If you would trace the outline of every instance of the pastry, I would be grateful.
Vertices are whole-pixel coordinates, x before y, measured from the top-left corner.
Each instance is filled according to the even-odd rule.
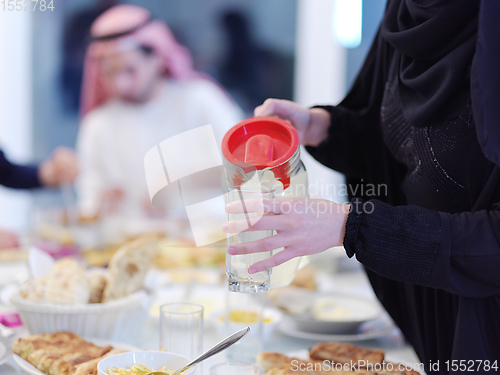
[[[384,360],[385,351],[378,349],[371,349],[359,347],[349,343],[331,342],[326,342],[324,343],[318,343],[311,348],[309,355],[311,359],[323,361],[324,360],[332,361],[338,363],[351,363],[358,364],[356,363],[375,364],[382,363]]]
[[[126,352],[126,350],[120,349],[112,349],[107,353],[102,356],[88,361],[77,365],[73,375],[98,375],[97,367],[98,363],[103,359],[112,355],[121,353]]]
[[[21,338],[16,341],[12,348],[13,352],[32,364],[38,369],[48,375],[72,375],[76,369],[77,365],[102,356],[114,349],[110,346],[100,347],[84,340],[77,335],[69,332],[56,332],[48,334],[33,335],[27,338]]]

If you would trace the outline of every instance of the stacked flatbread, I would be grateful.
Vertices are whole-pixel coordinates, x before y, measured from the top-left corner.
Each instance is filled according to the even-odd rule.
[[[257,357],[257,363],[264,368],[265,375],[324,375],[328,374],[363,375],[418,375],[418,372],[411,370],[400,370],[398,365],[383,361],[386,353],[382,350],[376,349],[361,348],[349,343],[329,342],[317,344],[309,350],[309,359],[304,359],[294,358],[278,353],[266,352],[260,353]]]
[[[122,246],[115,254],[110,262],[107,274],[103,271],[94,271],[87,274],[85,268],[72,258],[65,258],[56,262],[48,275],[28,283],[21,289],[20,294],[25,300],[63,304],[82,304],[107,302],[121,298],[140,290],[143,286],[144,279],[158,250],[158,236],[144,236]]]
[[[90,290],[90,285],[83,267],[74,260],[70,258],[65,258],[56,262],[49,274],[43,277],[29,283],[21,290],[21,296],[28,300],[67,304],[80,304],[89,302]]]
[[[42,372],[48,375],[93,375],[97,374],[97,365],[100,360],[108,356],[119,353],[124,352],[124,350],[116,349],[110,346],[100,347],[84,340],[74,333],[66,332],[57,332],[48,334],[33,335],[27,338],[20,338],[14,344],[12,348],[13,352],[29,362]]]

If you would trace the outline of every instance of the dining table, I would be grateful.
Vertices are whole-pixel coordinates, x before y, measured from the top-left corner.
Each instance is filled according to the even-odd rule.
[[[160,304],[171,301],[176,298],[180,301],[187,298],[192,301],[207,305],[203,333],[203,349],[205,350],[216,344],[222,338],[210,318],[209,310],[222,309],[224,305],[224,297],[227,287],[221,280],[204,285],[194,284],[175,286],[168,282],[157,282],[157,299],[153,304],[140,336],[134,338],[134,342],[127,343],[143,350],[159,350],[159,314],[154,313]],[[337,251],[331,263],[325,262],[324,258],[312,258],[311,263],[318,265],[318,274],[317,283],[322,293],[334,295],[338,293],[361,297],[369,300],[378,305],[378,303],[363,269],[355,260],[349,259]],[[420,362],[411,345],[406,342],[400,331],[384,311],[386,325],[382,333],[371,337],[367,335],[361,338],[353,337],[352,343],[362,347],[383,349],[390,360],[412,365]],[[327,336],[322,340],[318,340],[318,336],[297,335],[297,332],[292,332],[286,324],[278,324],[270,336],[263,344],[262,349],[268,352],[276,352],[287,354],[304,352],[320,341],[329,341]],[[0,287],[15,279],[21,279],[28,273],[26,263],[22,262],[14,263],[0,263]],[[0,365],[0,375],[20,375],[25,373],[17,364],[12,356],[6,362]],[[218,363],[227,361],[227,352],[222,352],[204,362],[198,372],[200,374],[209,374],[211,367]],[[14,328],[14,334],[6,339],[11,345],[17,338],[28,334],[26,328],[20,326]],[[4,299],[0,304],[0,311],[11,308]],[[171,290],[185,288],[183,293],[175,293]],[[204,301],[198,296],[204,296]]]

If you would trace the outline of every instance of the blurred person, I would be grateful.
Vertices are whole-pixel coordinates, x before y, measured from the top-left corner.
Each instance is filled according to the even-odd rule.
[[[72,150],[64,147],[59,147],[53,153],[49,159],[37,166],[33,165],[20,165],[12,163],[7,159],[3,151],[0,150],[0,185],[10,188],[17,189],[29,189],[45,187],[55,187],[72,183],[78,174],[78,164],[76,156]],[[5,248],[13,248],[19,246],[19,240],[17,235],[10,231],[0,229],[0,249]]]
[[[78,112],[80,100],[81,87],[85,52],[89,43],[88,32],[90,27],[97,17],[105,11],[116,4],[117,0],[99,0],[94,4],[78,12],[65,21],[65,28],[63,36],[63,63],[61,75],[61,80],[64,96],[63,96],[65,108],[72,112]]]
[[[77,144],[82,170],[77,185],[80,208],[83,214],[91,216],[97,214],[107,207],[122,207],[128,215],[149,216],[158,214],[157,210],[151,205],[145,179],[143,159],[146,152],[163,140],[188,130],[211,124],[219,145],[225,132],[233,125],[242,120],[243,113],[223,89],[212,80],[193,69],[190,52],[178,43],[165,23],[158,20],[152,20],[149,11],[141,7],[130,5],[119,5],[109,9],[96,19],[90,30],[93,41],[88,48],[85,63],[81,108],[82,122]]]
[[[343,245],[348,257],[355,257],[364,266],[375,293],[414,349],[429,374],[467,373],[463,367],[446,366],[453,363],[478,363],[472,371],[479,373],[498,373],[500,354],[500,131],[499,121],[500,79],[498,72],[500,57],[498,52],[500,3],[495,1],[453,0],[389,0],[381,25],[356,81],[345,99],[336,106],[321,105],[310,108],[285,100],[269,99],[255,109],[255,116],[276,115],[290,121],[298,131],[301,142],[319,162],[346,175],[352,199],[350,205],[341,205],[325,200],[278,199],[263,203],[245,201],[247,210],[275,213],[258,220],[251,230],[276,230],[277,234],[262,240],[232,246],[226,251],[233,255],[261,252],[284,247],[283,251],[251,266],[249,274],[276,266],[295,257],[323,252],[330,247]],[[235,234],[248,223],[235,221],[224,224],[224,231]],[[229,213],[243,212],[242,206],[233,203],[226,208]]]

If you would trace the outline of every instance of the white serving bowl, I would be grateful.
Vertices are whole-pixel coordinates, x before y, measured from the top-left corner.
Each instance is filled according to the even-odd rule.
[[[23,323],[31,334],[50,333],[60,331],[68,331],[73,332],[80,336],[106,339],[119,342],[133,342],[140,334],[147,317],[148,311],[154,297],[148,292],[142,290],[123,298],[105,303],[70,305],[31,301],[26,300],[17,293],[13,294],[11,301],[18,311]]]
[[[164,366],[173,371],[177,370],[188,364],[191,360],[181,355],[169,352],[157,351],[138,351],[136,352],[127,352],[114,355],[105,358],[99,362],[97,367],[98,375],[107,375],[109,367],[126,368],[130,368],[132,365],[137,364],[145,365],[149,369],[157,370]],[[195,369],[194,367],[182,373],[185,375],[192,373]]]

